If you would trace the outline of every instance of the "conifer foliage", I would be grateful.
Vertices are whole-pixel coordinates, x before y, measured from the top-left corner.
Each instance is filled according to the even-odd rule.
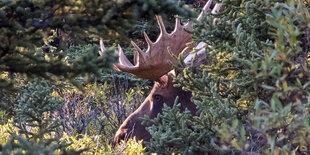
[[[151,21],[157,13],[169,18],[175,15],[188,18],[195,14],[180,1],[176,0],[53,0],[0,0],[0,132],[4,127],[10,136],[0,140],[0,152],[6,154],[78,154],[91,149],[83,146],[95,147],[88,152],[113,154],[113,150],[109,144],[111,135],[125,117],[124,111],[133,111],[133,107],[126,107],[126,103],[136,106],[133,100],[141,100],[144,92],[127,88],[142,81],[132,78],[127,83],[125,97],[116,90],[122,87],[114,78],[127,78],[125,74],[115,75],[111,70],[111,64],[117,60],[110,47],[104,56],[98,56],[98,39],[103,38],[108,44],[117,43],[125,44],[130,39],[139,39],[138,35],[144,31],[155,32]],[[173,107],[164,106],[163,112],[153,119],[144,118],[144,122],[153,124],[147,128],[153,138],[147,143],[147,149],[143,148],[140,141],[137,146],[132,139],[128,141],[131,146],[127,151],[133,153],[149,151],[164,154],[178,153],[185,154],[200,154],[204,153],[223,154],[310,154],[310,81],[309,61],[310,37],[310,3],[305,0],[221,0],[223,5],[220,13],[214,15],[207,11],[200,22],[195,23],[192,34],[194,43],[205,42],[205,58],[207,63],[200,66],[185,66],[182,57],[178,57],[179,65],[173,67],[180,73],[174,79],[177,86],[192,93],[191,101],[197,106],[198,112],[193,116],[188,110],[181,111],[177,98]],[[101,87],[95,83],[89,93],[72,97],[75,101],[63,101],[71,99],[65,94],[76,94],[72,84],[82,89],[88,86],[82,82],[89,80],[108,81]],[[89,104],[76,108],[73,116],[66,107],[70,103]],[[186,3],[202,7],[203,0],[185,0]],[[127,152],[121,146],[117,153]],[[76,125],[72,123],[76,117],[80,119]],[[125,54],[132,56],[130,52]],[[93,133],[99,135],[87,135]],[[84,96],[84,100],[79,98]]]
[[[152,16],[155,14],[170,12],[187,16],[191,15],[190,10],[185,11],[179,8],[173,0],[165,1],[149,1],[131,0],[127,1],[93,0],[81,1],[45,0],[41,1],[31,0],[5,0],[0,2],[0,42],[1,72],[24,74],[30,76],[40,76],[46,78],[51,78],[50,75],[63,76],[66,80],[88,72],[96,73],[99,67],[106,67],[112,60],[105,58],[97,58],[97,49],[90,50],[88,55],[78,61],[68,65],[64,62],[66,49],[72,44],[85,43],[90,43],[94,41],[98,41],[100,36],[109,39],[115,39],[115,37],[121,37],[118,39],[124,39],[126,29],[133,27],[140,18]],[[2,78],[0,86],[5,88],[10,84],[9,80]]]
[[[212,16],[208,11],[202,22],[196,23],[193,33],[194,41],[198,42],[202,41],[207,43],[206,50],[206,56],[207,64],[201,65],[199,69],[191,67],[184,66],[182,60],[177,68],[183,74],[176,77],[177,86],[192,92],[192,101],[196,104],[199,111],[197,116],[189,116],[188,112],[176,113],[177,106],[172,108],[166,107],[163,113],[156,118],[155,125],[148,128],[153,137],[149,144],[152,152],[178,152],[184,154],[192,154],[202,152],[218,153],[267,154],[285,154],[289,153],[305,154],[309,153],[309,103],[309,63],[308,59],[309,45],[309,37],[310,7],[308,1],[296,0],[279,1],[269,0],[248,1],[240,0],[235,1],[223,0],[223,8],[221,13]],[[217,18],[216,23],[213,25],[213,18]]]
[[[107,133],[113,133],[116,129],[117,119],[124,119],[124,112],[133,108],[120,102],[118,96],[126,94],[128,100],[133,101],[139,99],[132,88],[127,96],[126,92],[118,93],[117,89],[124,85],[114,87],[115,92],[106,94],[115,94],[113,101],[100,100],[97,104],[116,106],[109,110],[106,105],[99,108],[104,108],[105,115],[100,110],[88,112],[100,117],[101,121],[107,124],[100,124],[90,125],[84,122],[81,135],[72,133],[64,133],[68,127],[74,131],[71,125],[66,126],[65,118],[61,120],[55,114],[61,108],[67,108],[64,100],[66,91],[79,92],[72,85],[76,86],[81,90],[85,90],[86,84],[90,80],[107,81],[109,86],[116,85],[113,79],[105,80],[113,75],[102,75],[102,69],[107,74],[111,72],[111,64],[117,60],[113,52],[107,52],[102,56],[98,55],[98,43],[100,38],[104,38],[109,43],[121,43],[128,40],[127,35],[137,24],[140,19],[148,19],[158,14],[178,14],[184,16],[192,16],[191,10],[174,0],[153,0],[149,1],[139,0],[79,0],[75,1],[53,0],[0,0],[0,109],[0,115],[1,119],[0,126],[1,133],[0,154],[78,154],[88,149],[89,145],[97,148],[91,150],[92,154],[112,150],[108,143],[112,135],[100,135]],[[89,93],[86,104],[91,104],[83,107],[94,107],[95,94]],[[97,135],[86,135],[97,131],[96,126],[104,126],[107,131],[98,130]],[[70,119],[75,116],[65,113],[61,113]],[[124,111],[117,111],[116,117],[115,109],[123,109]],[[122,102],[128,102],[123,96]],[[105,94],[105,93],[98,90],[98,94]],[[111,47],[108,51],[114,51]],[[74,107],[80,111],[80,107]],[[86,118],[90,120],[95,118]],[[69,109],[61,109],[65,111]]]

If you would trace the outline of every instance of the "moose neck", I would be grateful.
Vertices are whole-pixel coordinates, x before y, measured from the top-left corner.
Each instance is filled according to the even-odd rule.
[[[192,114],[196,114],[196,107],[190,100],[191,96],[191,92],[185,91],[178,87],[174,87],[173,79],[171,75],[166,74],[164,79],[161,83],[155,82],[152,90],[148,96],[145,100],[139,107],[136,111],[129,115],[127,119],[123,123],[117,132],[114,140],[114,144],[118,143],[122,139],[126,140],[129,138],[136,137],[136,140],[141,140],[148,141],[151,137],[146,128],[148,125],[141,125],[141,119],[144,115],[148,115],[151,119],[162,113],[162,111],[164,104],[168,105],[168,106],[172,107],[175,102],[177,95],[179,98],[178,102],[181,104],[181,111],[188,109]]]

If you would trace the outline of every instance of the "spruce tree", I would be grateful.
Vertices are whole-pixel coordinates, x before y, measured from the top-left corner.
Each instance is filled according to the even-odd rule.
[[[198,69],[190,66],[185,66],[180,58],[180,64],[176,69],[183,73],[175,78],[177,85],[185,90],[192,92],[192,100],[199,110],[199,115],[190,117],[187,112],[175,114],[177,106],[172,108],[166,108],[163,113],[154,119],[155,125],[147,128],[153,137],[149,144],[151,151],[166,152],[165,148],[169,148],[168,152],[187,154],[193,154],[193,152],[210,152],[220,151],[217,153],[268,154],[286,154],[290,153],[303,154],[309,153],[309,81],[309,63],[308,59],[309,45],[309,13],[310,9],[309,2],[300,0],[266,0],[251,1],[239,0],[235,1],[223,0],[223,7],[219,14],[213,15],[207,12],[202,22],[196,23],[193,32],[194,42],[204,41],[209,45],[205,47],[207,64],[201,65]],[[173,121],[171,116],[179,117],[185,125],[178,126],[178,119]],[[213,25],[213,18],[217,18],[216,23]],[[169,135],[178,135],[174,137]]]
[[[161,14],[165,16],[176,14],[189,17],[193,14],[189,8],[185,8],[183,3],[172,0],[153,0],[149,1],[137,0],[116,1],[106,0],[99,1],[97,0],[69,1],[57,0],[45,0],[41,1],[31,0],[2,0],[0,4],[0,97],[1,118],[1,124],[7,123],[7,118],[14,118],[15,127],[18,127],[19,133],[11,133],[11,138],[8,143],[0,147],[0,151],[9,154],[52,154],[56,153],[65,154],[70,152],[66,151],[66,144],[59,141],[60,134],[62,130],[60,120],[55,120],[52,116],[61,102],[61,91],[71,89],[72,84],[82,90],[85,83],[94,78],[105,80],[102,76],[109,77],[109,75],[102,75],[102,70],[111,70],[111,64],[117,60],[114,54],[114,48],[109,48],[107,52],[102,56],[98,55],[99,39],[103,38],[108,44],[117,43],[125,44],[128,40],[128,34],[133,33],[136,26],[139,26],[139,22],[145,24],[145,20],[152,18],[157,14]],[[78,153],[84,150],[72,150],[72,153]],[[56,91],[59,91],[58,98],[54,96]],[[79,46],[83,48],[75,48]]]

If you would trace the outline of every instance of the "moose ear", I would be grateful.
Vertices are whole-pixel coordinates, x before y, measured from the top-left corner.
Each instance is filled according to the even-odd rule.
[[[168,74],[164,74],[166,75],[161,76],[158,81],[158,82],[162,88],[167,87],[167,86],[169,82],[169,78],[171,78]]]

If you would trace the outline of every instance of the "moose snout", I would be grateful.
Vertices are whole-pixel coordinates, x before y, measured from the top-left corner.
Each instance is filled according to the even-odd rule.
[[[148,101],[146,101],[142,103],[142,104],[136,111],[129,115],[126,119],[122,124],[116,133],[114,139],[113,144],[114,146],[120,142],[122,140],[126,141],[131,138],[135,138],[136,141],[143,140],[147,140],[151,137],[149,133],[146,129],[147,125],[146,126],[142,124],[141,119],[145,114],[148,114],[150,107],[150,102]]]
[[[132,134],[132,132],[127,132],[130,130],[127,128],[119,128],[115,135],[113,142],[113,146],[114,146],[120,142],[121,140],[125,140],[125,141],[129,139],[127,138],[130,138]]]
[[[136,123],[133,121],[126,119],[117,131],[114,138],[113,144],[114,146],[119,143],[121,142],[121,140],[127,141],[129,139],[137,136],[136,127]]]
[[[114,138],[113,142],[113,146],[114,146],[120,142],[122,140],[126,141],[134,136],[135,136],[134,133],[136,129],[137,117],[137,116],[139,116],[134,113],[133,113],[127,117],[127,118],[121,125],[117,131]]]

